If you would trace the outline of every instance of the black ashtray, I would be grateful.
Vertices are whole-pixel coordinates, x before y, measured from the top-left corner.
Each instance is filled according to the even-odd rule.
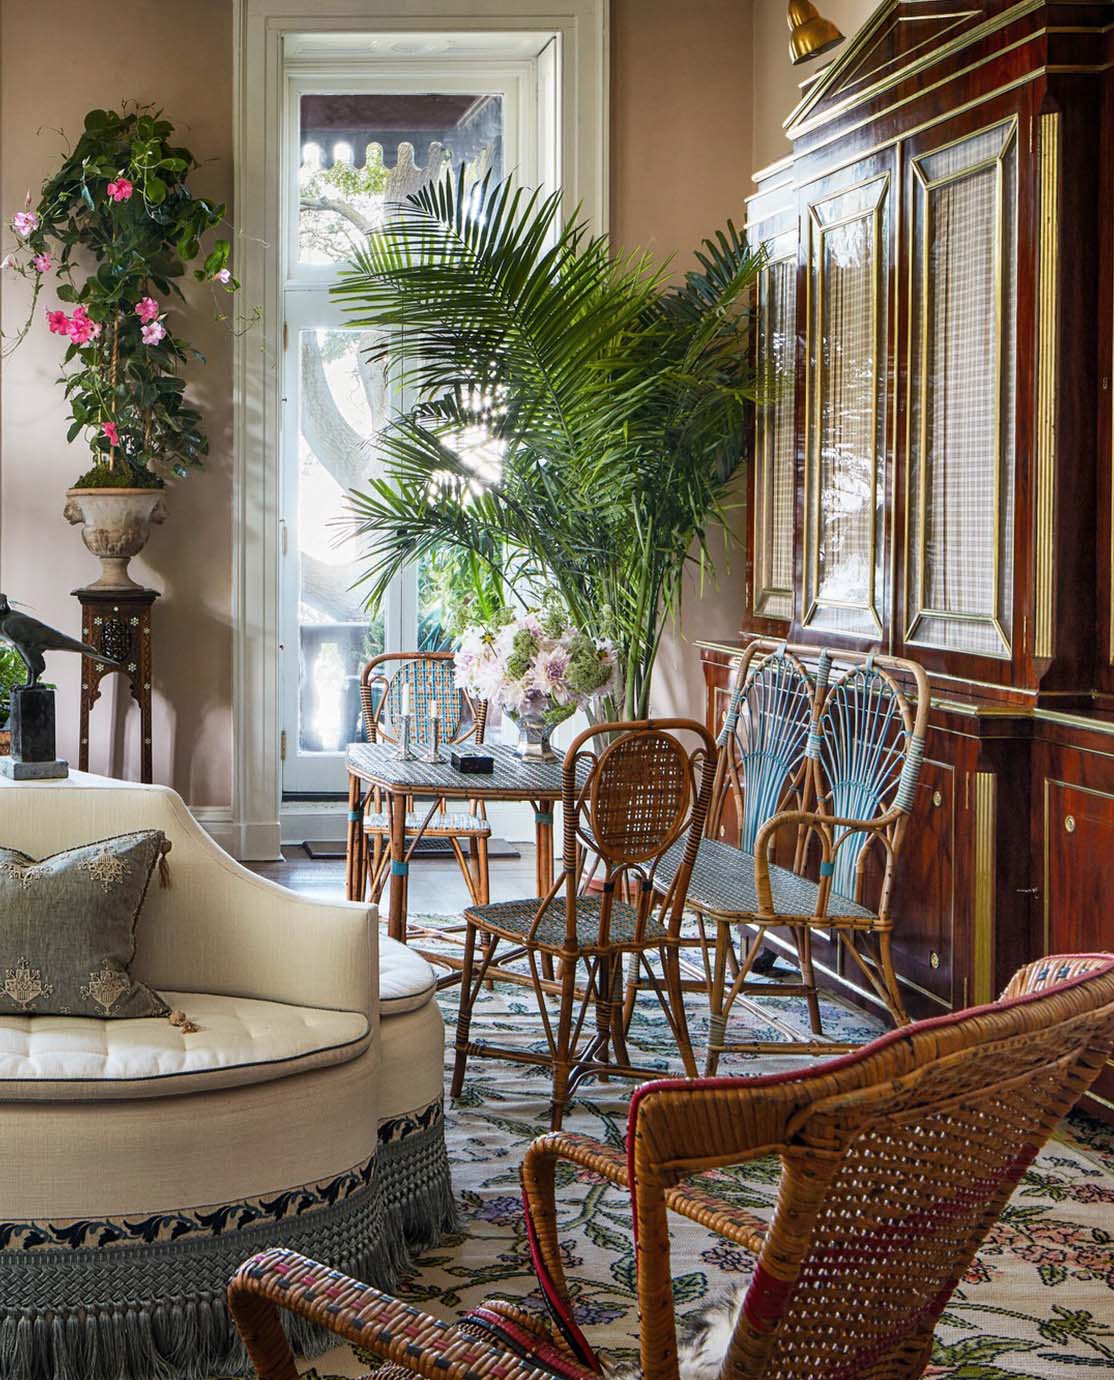
[[[490,755],[474,752],[452,750],[451,755],[451,765],[459,772],[469,774],[492,774],[494,767],[494,758]]]

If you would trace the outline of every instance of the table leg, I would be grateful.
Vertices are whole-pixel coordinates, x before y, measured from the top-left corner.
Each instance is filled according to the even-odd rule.
[[[536,856],[536,894],[540,897],[545,897],[553,886],[554,873],[553,836],[554,804],[549,801],[534,801]],[[552,955],[545,953],[541,958],[543,977],[551,980],[554,976]]]
[[[409,865],[406,859],[406,836],[405,827],[408,799],[404,792],[391,792],[388,798],[390,825],[389,845],[390,851],[390,880],[388,926],[388,937],[406,943],[407,886]]]
[[[348,811],[346,851],[346,900],[364,900],[366,891],[366,874],[362,811],[363,802],[360,778],[350,771],[349,776]]]

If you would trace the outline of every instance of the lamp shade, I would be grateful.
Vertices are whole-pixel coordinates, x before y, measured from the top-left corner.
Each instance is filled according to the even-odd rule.
[[[844,36],[834,24],[821,16],[811,0],[791,0],[788,6],[787,21],[790,31],[790,54],[792,63],[796,65],[813,59],[830,50],[843,41]]]

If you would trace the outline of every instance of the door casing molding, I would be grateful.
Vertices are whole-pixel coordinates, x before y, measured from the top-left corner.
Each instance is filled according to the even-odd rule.
[[[235,15],[236,64],[234,106],[236,269],[242,285],[240,301],[260,310],[260,320],[236,339],[234,355],[233,514],[232,592],[233,670],[232,810],[222,832],[236,856],[254,861],[280,857],[279,531],[280,477],[278,471],[281,395],[281,166],[284,35],[302,32],[548,32],[560,36],[562,152],[566,205],[577,206],[598,233],[608,227],[608,154],[609,0],[314,0],[238,0]]]

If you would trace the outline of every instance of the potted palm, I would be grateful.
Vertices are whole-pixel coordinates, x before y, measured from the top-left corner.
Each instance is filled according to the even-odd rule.
[[[577,629],[616,648],[622,698],[603,709],[636,718],[647,714],[653,666],[668,617],[677,609],[688,562],[714,567],[713,537],[728,515],[732,478],[743,460],[751,406],[772,386],[752,351],[749,302],[763,260],[730,225],[701,248],[699,269],[674,282],[644,254],[617,260],[607,239],[592,236],[574,219],[562,224],[558,202],[492,179],[470,184],[464,169],[407,197],[358,254],[334,290],[354,326],[379,333],[372,353],[403,371],[411,403],[378,437],[383,476],[351,496],[343,522],[364,544],[369,605],[377,606],[402,567],[445,550],[461,552],[498,582],[509,567],[526,602],[541,588],[556,587]],[[400,365],[395,352],[400,338],[407,349]]]
[[[44,309],[45,326],[65,344],[62,381],[70,412],[69,442],[81,438],[91,449],[91,462],[67,493],[66,518],[82,525],[85,544],[102,562],[99,588],[135,588],[127,570],[128,561],[146,543],[151,524],[165,520],[164,480],[198,469],[208,448],[200,413],[185,399],[182,367],[201,355],[176,333],[167,307],[183,296],[179,281],[195,261],[194,277],[224,294],[239,287],[229,267],[230,241],[218,238],[205,250],[202,241],[223,222],[225,207],[191,195],[187,179],[199,164],[190,151],[173,143],[174,125],[149,107],[127,105],[119,111],[92,110],[85,118],[83,133],[55,173],[44,182],[37,205],[27,204],[10,219],[17,247],[3,259],[3,267],[34,281],[29,319],[10,349],[25,338],[48,281],[54,278],[57,303]]]

